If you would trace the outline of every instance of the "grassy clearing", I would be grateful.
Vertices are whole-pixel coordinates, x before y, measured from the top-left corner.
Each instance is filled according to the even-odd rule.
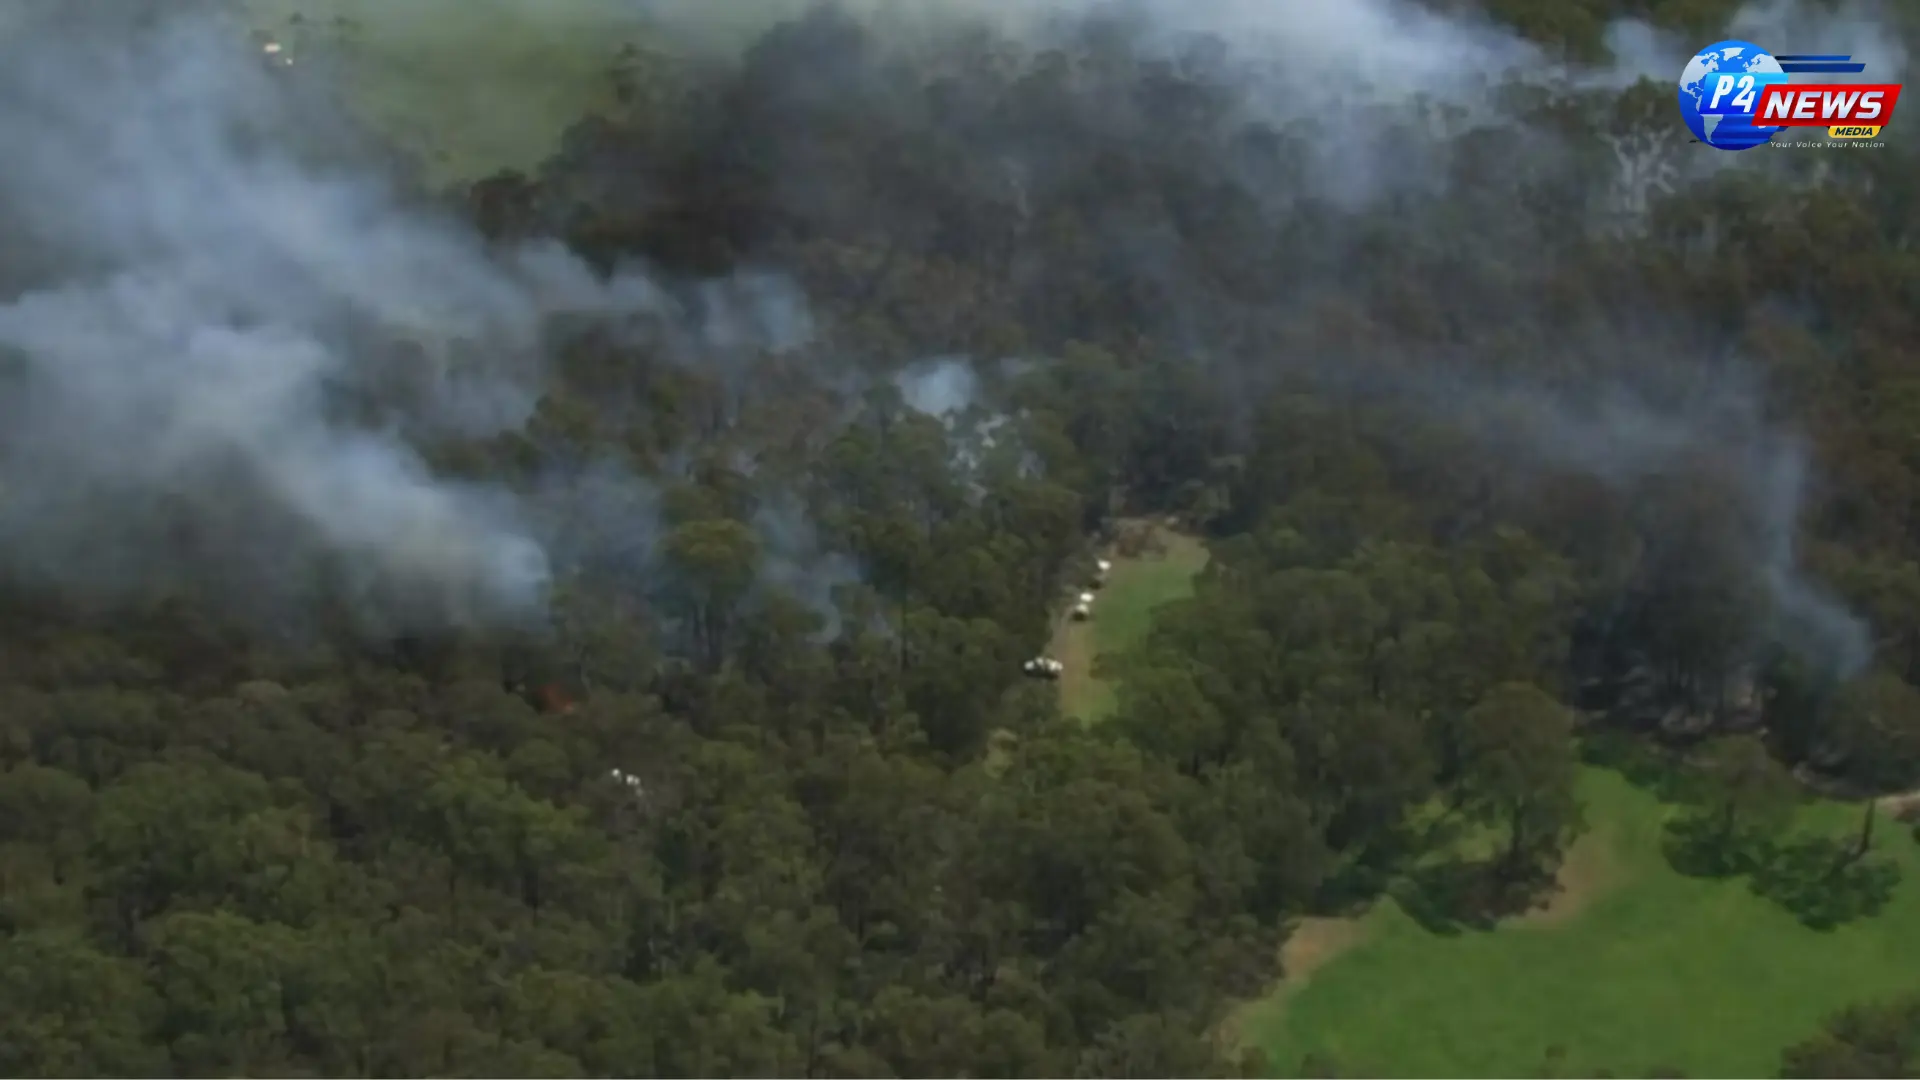
[[[1131,558],[1109,553],[1113,565],[1105,588],[1100,591],[1089,622],[1077,623],[1062,619],[1049,650],[1065,667],[1060,682],[1062,711],[1090,723],[1104,719],[1115,706],[1114,688],[1095,674],[1095,660],[1102,655],[1117,655],[1144,639],[1150,627],[1154,608],[1193,594],[1193,578],[1204,566],[1208,557],[1204,544],[1196,538],[1163,530],[1159,531],[1164,550]]]
[[[610,102],[607,74],[617,48],[640,29],[634,5],[624,0],[242,0],[253,26],[278,35],[297,58],[303,51],[324,50],[338,59],[349,104],[377,131],[420,158],[428,180],[436,184],[475,179],[503,168],[529,169],[550,155],[568,126]]]
[[[1313,960],[1266,999],[1249,1006],[1233,1023],[1238,1036],[1262,1049],[1277,1072],[1289,1073],[1311,1054],[1372,1075],[1483,1076],[1541,1075],[1544,1066],[1568,1075],[1640,1075],[1667,1066],[1697,1077],[1770,1075],[1784,1046],[1812,1032],[1823,1015],[1848,1003],[1920,985],[1920,850],[1906,829],[1882,829],[1878,850],[1902,863],[1899,891],[1880,914],[1826,932],[1809,929],[1775,904],[1752,894],[1745,879],[1716,881],[1684,877],[1670,868],[1661,849],[1662,827],[1671,809],[1614,773],[1590,768],[1581,781],[1593,829],[1570,854],[1562,892],[1548,908],[1507,922],[1495,931],[1440,934],[1424,928],[1390,899],[1341,930],[1309,924]],[[1836,837],[1857,828],[1858,808],[1824,803],[1806,810],[1803,828]]]

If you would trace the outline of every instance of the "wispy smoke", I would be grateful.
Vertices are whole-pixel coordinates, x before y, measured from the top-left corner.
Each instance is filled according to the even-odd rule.
[[[1868,0],[1852,0],[1829,7],[1788,0],[1758,0],[1743,7],[1730,22],[1726,36],[1750,40],[1775,53],[1846,54],[1868,65],[1860,77],[1872,81],[1899,81],[1908,63],[1908,50],[1896,28],[1889,5]]]
[[[938,418],[946,418],[962,412],[973,404],[978,393],[978,379],[970,362],[960,358],[923,361],[908,367],[895,375],[895,384],[908,408]]]
[[[1771,427],[1760,414],[1758,395],[1733,372],[1709,380],[1705,393],[1689,400],[1658,402],[1615,385],[1576,403],[1563,394],[1519,386],[1452,388],[1439,398],[1440,408],[1509,461],[1526,462],[1542,470],[1576,472],[1595,477],[1631,497],[1643,482],[1665,475],[1686,475],[1690,464],[1710,460],[1717,468],[1692,482],[1731,486],[1713,493],[1741,508],[1740,520],[1719,522],[1734,550],[1743,553],[1770,606],[1772,627],[1753,629],[1846,677],[1864,668],[1872,658],[1871,636],[1865,624],[1832,594],[1805,575],[1797,560],[1796,538],[1808,480],[1809,459],[1803,443]]]
[[[752,516],[752,524],[762,542],[762,560],[758,575],[761,585],[779,591],[809,608],[823,620],[819,637],[830,638],[840,635],[841,615],[834,595],[839,588],[862,581],[859,566],[852,558],[829,547],[804,505],[790,492],[777,491],[762,500]]]

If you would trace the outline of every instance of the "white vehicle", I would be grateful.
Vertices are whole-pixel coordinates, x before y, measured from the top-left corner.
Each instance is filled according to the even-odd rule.
[[[1079,594],[1078,603],[1082,605],[1089,605],[1093,603],[1095,599],[1095,593],[1088,591],[1084,591]]]
[[[1091,605],[1086,603],[1078,603],[1070,610],[1070,616],[1073,621],[1087,621],[1091,616]]]
[[[1112,567],[1109,560],[1103,558],[1096,560],[1096,566],[1098,574],[1103,575],[1110,571]]]
[[[1059,678],[1064,669],[1064,665],[1060,662],[1051,658],[1040,657],[1028,661],[1023,664],[1023,671],[1027,676],[1052,680]]]

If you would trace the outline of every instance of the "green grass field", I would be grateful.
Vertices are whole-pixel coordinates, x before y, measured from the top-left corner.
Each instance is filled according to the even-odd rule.
[[[1340,1063],[1352,1074],[1406,1076],[1527,1076],[1555,1066],[1563,1075],[1642,1075],[1664,1067],[1696,1077],[1773,1075],[1781,1048],[1810,1034],[1826,1014],[1848,1003],[1920,986],[1920,844],[1897,825],[1880,830],[1877,850],[1898,860],[1904,874],[1895,896],[1879,914],[1829,931],[1809,930],[1783,909],[1751,892],[1745,879],[1701,881],[1671,870],[1661,851],[1662,826],[1671,809],[1611,771],[1588,769],[1582,783],[1592,832],[1577,845],[1559,913],[1523,918],[1492,931],[1430,932],[1388,899],[1350,926],[1314,925],[1317,938],[1337,929],[1337,945],[1320,949],[1313,972],[1249,1008],[1235,1023],[1239,1036],[1262,1049],[1275,1072],[1288,1075],[1310,1054]],[[1858,808],[1823,803],[1804,812],[1804,829],[1839,836],[1858,828]]]
[[[249,22],[279,37],[297,59],[305,51],[324,50],[339,58],[348,103],[377,131],[418,157],[429,182],[440,184],[477,178],[504,168],[529,169],[551,154],[568,126],[609,103],[608,72],[618,46],[643,30],[632,4],[618,0],[242,0]]]
[[[1665,823],[1677,810],[1608,768],[1586,768],[1581,783],[1589,828],[1570,852],[1561,876],[1565,888],[1548,907],[1486,930],[1434,931],[1388,898],[1357,919],[1311,919],[1295,932],[1282,959],[1292,978],[1233,1018],[1224,1033],[1262,1050],[1275,1075],[1294,1075],[1309,1056],[1333,1063],[1345,1075],[1427,1076],[1638,1075],[1673,1069],[1694,1077],[1773,1075],[1782,1048],[1811,1034],[1826,1015],[1848,1004],[1920,986],[1920,849],[1909,829],[1885,821],[1875,851],[1898,862],[1903,877],[1881,912],[1827,931],[1812,929],[1771,900],[1755,895],[1746,877],[1714,880],[1686,877],[1670,867],[1662,847]],[[1113,686],[1092,675],[1095,656],[1123,651],[1146,636],[1156,607],[1189,594],[1207,555],[1198,541],[1175,537],[1165,557],[1117,561],[1090,623],[1063,623],[1053,649],[1068,667],[1061,684],[1064,710],[1092,723],[1114,707]],[[1804,809],[1799,829],[1808,834],[1850,838],[1858,827],[1859,807],[1819,802]]]
[[[1104,719],[1115,706],[1114,687],[1094,674],[1094,661],[1100,655],[1117,655],[1144,639],[1151,625],[1153,610],[1166,603],[1192,595],[1194,576],[1204,567],[1208,556],[1204,545],[1193,537],[1164,532],[1165,553],[1138,558],[1116,558],[1105,588],[1098,593],[1093,619],[1086,623],[1062,622],[1051,651],[1067,667],[1060,681],[1063,712],[1091,723]]]

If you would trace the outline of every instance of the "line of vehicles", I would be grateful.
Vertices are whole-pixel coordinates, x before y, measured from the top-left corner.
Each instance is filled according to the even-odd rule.
[[[1103,587],[1112,566],[1111,562],[1103,557],[1095,560],[1095,569],[1085,588],[1078,594],[1075,602],[1069,610],[1069,618],[1078,623],[1090,620],[1097,591]],[[1050,657],[1040,656],[1026,661],[1022,667],[1023,673],[1030,677],[1057,680],[1064,671],[1063,663]]]

